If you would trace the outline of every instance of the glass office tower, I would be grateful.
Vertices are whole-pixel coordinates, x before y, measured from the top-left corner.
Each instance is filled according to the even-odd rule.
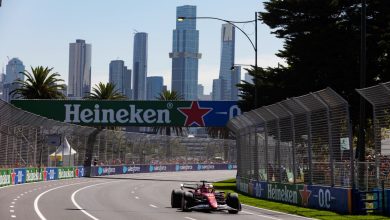
[[[147,67],[148,45],[148,34],[143,32],[139,32],[134,35],[134,39],[133,62],[133,96],[134,100],[146,100],[146,87]]]
[[[237,91],[235,88],[235,84],[233,81],[233,74],[236,74],[236,71],[232,70],[234,64],[235,50],[235,29],[232,25],[227,23],[222,25],[221,32],[221,55],[220,66],[219,79],[221,79],[221,100],[237,100],[237,93],[233,95],[233,91]]]
[[[163,90],[163,77],[159,76],[150,76],[152,77],[147,77],[147,100],[157,100],[160,94]]]
[[[77,39],[75,43],[70,43],[69,48],[69,64],[68,97],[74,97],[81,98],[87,95],[91,90],[91,44],[86,44],[85,40]]]
[[[183,21],[178,21],[176,18],[176,28],[173,32],[173,46],[172,51],[169,55],[172,60],[172,90],[177,92],[186,100],[197,100],[198,70],[198,61],[201,57],[199,50],[199,32],[196,28],[196,19],[186,19]],[[176,13],[176,17],[196,17],[196,6],[185,5],[183,6],[177,7]]]
[[[129,99],[131,99],[131,70],[127,69],[127,65],[126,67],[123,60],[114,60],[110,62],[109,69],[109,82],[115,84],[115,89],[117,90],[124,95]]]

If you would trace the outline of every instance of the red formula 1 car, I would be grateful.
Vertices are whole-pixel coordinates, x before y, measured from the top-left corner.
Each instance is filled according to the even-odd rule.
[[[216,191],[211,184],[206,181],[201,181],[201,184],[181,184],[181,189],[177,190],[172,190],[171,197],[171,208],[179,208],[183,211],[190,211],[194,210],[201,211],[217,211],[226,210],[232,214],[237,214],[241,209],[241,204],[236,193],[227,193],[226,197],[224,192],[220,191]]]

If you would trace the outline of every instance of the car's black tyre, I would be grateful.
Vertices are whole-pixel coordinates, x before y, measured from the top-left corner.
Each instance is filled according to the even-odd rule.
[[[241,209],[241,204],[239,200],[238,195],[237,193],[230,193],[229,195],[228,193],[226,200],[226,204],[230,207],[237,210],[229,210],[227,211],[231,214],[237,214]]]
[[[185,192],[181,190],[172,190],[171,197],[171,207],[174,208],[181,208],[181,206],[182,194]]]
[[[193,196],[193,194],[189,192],[184,192],[182,195],[181,206],[181,210],[184,212],[191,212],[190,206],[192,202]]]

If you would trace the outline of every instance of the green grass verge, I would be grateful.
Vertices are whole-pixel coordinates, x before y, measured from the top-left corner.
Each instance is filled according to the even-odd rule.
[[[222,181],[213,183],[214,187],[218,190],[228,192],[235,192],[239,194],[240,201],[244,204],[267,209],[293,214],[310,218],[329,220],[341,219],[350,220],[348,219],[359,220],[369,220],[373,219],[377,220],[382,219],[390,219],[390,218],[384,216],[374,215],[342,215],[334,212],[312,209],[291,205],[264,200],[248,196],[240,193],[236,191],[236,179],[230,179]]]

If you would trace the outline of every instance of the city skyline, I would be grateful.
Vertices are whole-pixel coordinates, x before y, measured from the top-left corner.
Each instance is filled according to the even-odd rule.
[[[262,11],[263,6],[260,0],[248,0],[245,5],[233,0],[219,1],[192,0],[158,3],[150,1],[143,1],[136,4],[126,1],[119,1],[114,4],[106,4],[88,0],[81,2],[77,2],[77,7],[71,2],[40,0],[32,2],[23,0],[17,1],[5,0],[0,10],[0,33],[3,39],[0,43],[0,65],[5,66],[8,57],[17,57],[24,61],[27,67],[41,65],[51,67],[60,74],[68,85],[68,44],[76,39],[84,39],[93,46],[92,63],[92,86],[100,82],[108,82],[109,62],[118,58],[132,64],[132,43],[133,34],[137,31],[143,31],[149,33],[149,41],[148,76],[163,76],[168,88],[171,89],[171,60],[167,54],[172,51],[172,32],[176,22],[175,11],[177,6],[188,5],[197,5],[197,16],[213,16],[231,20],[253,20],[255,10]],[[212,79],[218,78],[219,68],[220,22],[211,20],[199,19],[196,26],[199,31],[199,52],[203,54],[199,64],[199,83],[205,85],[205,94],[210,94],[212,85]],[[270,29],[259,21],[259,66],[276,66],[278,62],[282,62],[274,55],[283,44],[270,33]],[[241,33],[236,33],[236,63],[254,64],[254,52],[245,36]],[[254,36],[254,24],[239,25],[253,40]],[[38,10],[46,11],[44,13],[34,13]],[[152,3],[156,7],[149,7]]]

